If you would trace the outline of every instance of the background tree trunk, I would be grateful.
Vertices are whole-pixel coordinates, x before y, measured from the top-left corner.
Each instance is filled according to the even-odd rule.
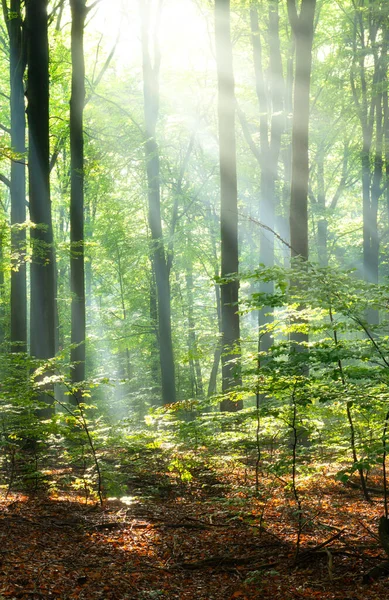
[[[31,219],[34,225],[31,230],[32,255],[31,270],[30,346],[32,356],[45,359],[53,357],[55,353],[55,288],[53,234],[51,215],[49,172],[49,66],[47,0],[27,0],[26,5],[26,22],[28,78],[27,94],[28,102],[27,110],[29,130],[29,202]]]
[[[71,162],[70,232],[71,250],[70,260],[71,304],[71,343],[77,345],[71,349],[71,361],[73,365],[71,377],[73,383],[85,380],[85,343],[86,327],[84,257],[84,149],[83,126],[83,114],[85,98],[84,26],[87,12],[85,0],[70,0],[72,17],[71,38],[72,72],[72,88],[70,104],[70,138]]]
[[[284,85],[280,47],[279,28],[278,0],[269,0],[269,20],[268,31],[269,53],[269,82],[265,81],[263,65],[263,55],[257,9],[254,5],[250,10],[250,19],[256,86],[260,115],[260,153],[256,154],[261,172],[260,222],[272,230],[275,230],[275,212],[277,200],[276,189],[276,184],[278,173],[278,164],[281,147],[281,139],[284,128]],[[263,330],[273,322],[273,308],[265,305],[258,313],[259,339],[259,351],[268,351],[272,343],[271,332]],[[274,235],[268,230],[261,227],[260,232],[260,255],[259,262],[268,267],[274,266]],[[267,294],[272,294],[274,290],[274,283],[270,281],[260,283],[260,292]]]
[[[20,352],[27,352],[27,300],[25,255],[26,251],[26,229],[20,226],[26,222],[26,193],[25,154],[26,150],[25,137],[25,115],[24,86],[25,56],[22,31],[21,0],[11,0],[10,7],[11,19],[4,5],[5,17],[8,29],[10,46],[10,100],[11,122],[11,147],[16,156],[11,163],[11,184],[10,188],[11,200],[11,252],[17,256],[18,265],[17,269],[11,271],[11,300],[10,333],[11,351]]]
[[[26,6],[27,63],[28,69],[27,97],[28,101],[27,111],[29,131],[28,165],[29,173],[29,198],[30,218],[34,224],[30,233],[32,249],[30,276],[31,293],[30,298],[30,352],[33,357],[40,359],[54,358],[55,350],[56,300],[55,267],[50,191],[49,113],[49,64],[47,0],[27,0]],[[53,390],[47,393],[42,392],[39,400],[52,405]],[[52,408],[39,410],[40,417],[47,418],[52,414]]]
[[[150,57],[150,38],[149,34],[150,22],[150,0],[141,0],[140,5],[142,24],[142,45],[144,96],[144,108],[146,136],[145,146],[148,188],[148,198],[149,210],[148,217],[151,236],[151,254],[155,274],[157,293],[159,342],[163,405],[176,402],[175,375],[171,323],[171,306],[169,273],[164,246],[161,214],[159,150],[156,138],[156,126],[159,109],[159,80],[160,56],[156,34],[152,40],[154,47],[154,59],[153,64]],[[159,2],[156,10],[160,11],[161,3]]]
[[[219,142],[221,210],[221,278],[225,277],[230,274],[238,274],[239,267],[238,248],[237,178],[236,161],[235,116],[236,105],[235,100],[231,34],[230,25],[230,0],[215,0],[215,28],[218,92],[218,120]],[[235,280],[221,285],[221,302],[222,336],[223,351],[222,356],[222,390],[225,394],[241,384],[240,367],[240,326],[238,310],[238,304],[239,282],[236,275]],[[221,404],[221,410],[237,410],[243,407],[242,401],[235,402],[226,398]]]
[[[298,16],[295,0],[288,0],[288,13],[295,40],[296,52],[296,60],[294,94],[293,111],[291,193],[290,208],[290,240],[292,257],[299,256],[306,260],[308,259],[308,182],[309,176],[308,143],[310,107],[310,84],[312,61],[312,48],[314,28],[314,19],[316,0],[302,0],[300,13]]]
[[[295,40],[296,58],[293,107],[291,188],[290,207],[290,235],[291,257],[299,257],[307,262],[309,249],[308,238],[308,201],[309,159],[308,152],[310,105],[310,85],[312,62],[312,48],[314,29],[314,19],[316,0],[302,0],[300,12],[298,16],[295,0],[288,0],[287,6],[289,18]],[[305,351],[309,336],[301,331],[291,332],[290,338],[295,351]],[[304,319],[299,319],[300,324],[304,323]]]
[[[187,301],[188,306],[187,310],[188,326],[188,339],[189,361],[191,371],[192,387],[193,389],[192,396],[203,396],[203,382],[201,366],[199,358],[199,354],[196,329],[196,322],[194,312],[193,283],[193,266],[191,261],[189,259],[186,270],[186,279]]]

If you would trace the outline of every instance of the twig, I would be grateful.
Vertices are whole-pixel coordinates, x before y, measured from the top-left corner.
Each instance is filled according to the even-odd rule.
[[[325,553],[327,554],[328,560],[328,570],[329,578],[332,583],[333,579],[333,557],[331,553],[328,548],[325,548]]]
[[[379,536],[376,534],[360,520],[358,520],[358,522],[371,536],[372,537],[379,542],[380,542]]]
[[[185,569],[192,570],[200,569],[206,567],[213,567],[232,566],[250,564],[254,564],[254,562],[257,557],[252,555],[247,557],[237,557],[217,556],[193,562],[189,562],[179,563],[176,565]],[[263,563],[254,567],[257,569],[263,569],[270,568],[276,565],[277,563],[274,562],[270,563]]]
[[[344,528],[340,531],[339,531],[335,534],[323,542],[312,548],[310,548],[301,553],[299,557],[297,557],[296,562],[297,563],[301,562],[306,559],[309,555],[313,554],[319,550],[323,548],[333,541],[339,538],[341,535],[346,529],[347,528]]]

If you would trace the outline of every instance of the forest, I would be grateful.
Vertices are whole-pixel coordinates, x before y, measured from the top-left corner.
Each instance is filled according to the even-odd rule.
[[[386,599],[389,571],[389,169],[389,4],[387,0],[0,0],[0,599],[207,600]]]

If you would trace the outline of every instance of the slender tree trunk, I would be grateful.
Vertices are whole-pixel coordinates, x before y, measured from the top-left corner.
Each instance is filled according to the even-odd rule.
[[[300,256],[303,260],[308,261],[308,192],[309,170],[308,144],[309,132],[310,100],[310,85],[312,61],[312,48],[314,29],[314,19],[316,0],[302,0],[300,12],[298,16],[295,0],[288,0],[287,5],[289,18],[294,35],[296,52],[296,60],[293,107],[292,143],[291,197],[290,202],[290,234],[291,258]],[[295,351],[305,351],[309,336],[301,331],[291,333],[290,338]],[[304,323],[303,319],[299,319],[300,324]],[[293,287],[296,282],[292,282]]]
[[[381,19],[372,9],[371,3],[363,8],[363,2],[360,7],[355,5],[353,49],[353,63],[350,75],[350,80],[354,102],[361,126],[362,132],[361,166],[362,176],[363,239],[363,268],[365,280],[374,283],[378,283],[378,263],[379,246],[377,217],[378,199],[382,192],[377,185],[382,173],[383,102],[384,83],[386,76],[386,69],[384,65],[387,40],[385,33],[385,19]],[[369,311],[368,320],[373,324],[378,322],[379,316],[377,311]],[[367,59],[373,57],[374,63],[370,87],[369,85],[371,66],[367,64]],[[382,26],[382,42],[377,42],[377,33]],[[374,158],[372,154],[374,137],[376,144],[376,150]],[[381,52],[378,51],[381,44]]]
[[[375,147],[373,173],[371,188],[371,249],[370,266],[369,270],[370,274],[370,280],[374,283],[378,283],[379,275],[378,271],[379,267],[379,247],[378,224],[378,216],[379,200],[383,192],[382,186],[383,170],[383,116],[382,93],[378,93],[376,100],[375,118],[376,124]],[[377,316],[378,323],[378,314],[376,310]]]
[[[372,226],[371,217],[371,192],[370,188],[371,176],[370,166],[371,138],[371,133],[363,126],[363,145],[361,155],[362,179],[362,193],[363,215],[363,267],[364,277],[366,281],[370,281],[374,278],[372,270],[371,249],[371,230]]]
[[[83,116],[85,97],[84,27],[87,12],[85,0],[70,0],[72,18],[71,37],[72,73],[72,88],[70,104],[70,138],[71,162],[70,232],[71,249],[70,262],[70,284],[72,297],[71,304],[71,342],[74,346],[71,351],[71,361],[73,365],[71,377],[73,383],[85,380],[85,346],[86,324],[85,294],[84,253],[84,150],[83,127]]]
[[[260,222],[274,231],[275,211],[275,180],[277,169],[272,163],[273,158],[270,154],[269,133],[268,119],[271,108],[271,103],[267,93],[267,87],[264,77],[262,63],[262,47],[259,28],[257,8],[252,6],[250,10],[250,19],[256,86],[260,117],[260,154],[259,159],[261,178],[259,215]],[[259,351],[268,351],[272,342],[271,333],[265,330],[273,321],[273,309],[269,306],[264,306],[258,313],[259,341]],[[274,236],[271,232],[261,227],[259,232],[260,244],[260,253],[259,262],[267,267],[274,266]],[[260,291],[265,294],[272,294],[274,290],[274,281],[260,282]]]
[[[317,180],[317,185],[318,189],[317,196],[317,202],[319,210],[319,220],[317,226],[318,262],[323,267],[328,267],[328,226],[327,213],[333,214],[340,199],[347,185],[347,181],[349,169],[349,141],[345,140],[344,146],[341,177],[339,183],[330,203],[327,205],[325,186],[325,179],[324,162],[326,150],[323,148],[318,151],[317,160],[317,169],[318,173]]]
[[[281,147],[281,139],[284,128],[284,86],[280,48],[279,27],[278,0],[269,0],[269,22],[268,31],[270,68],[269,73],[269,85],[265,82],[262,63],[262,50],[257,9],[253,5],[250,10],[250,19],[255,72],[256,88],[260,113],[260,151],[259,160],[261,171],[261,187],[260,222],[268,226],[273,231],[275,227],[276,185],[278,173],[278,164]],[[259,350],[267,352],[272,344],[272,337],[271,332],[265,330],[274,320],[272,307],[266,305],[258,312],[259,338]],[[268,230],[261,228],[260,233],[260,263],[270,267],[274,265],[274,235]],[[260,292],[271,295],[274,291],[274,283],[270,281],[260,283]]]
[[[317,202],[320,216],[317,225],[317,235],[318,261],[321,267],[328,267],[328,253],[327,244],[328,222],[325,216],[326,203],[325,192],[325,183],[324,160],[324,154],[322,150],[317,152],[317,169],[318,173],[317,180],[318,189],[317,194]]]
[[[218,334],[217,343],[215,347],[210,377],[209,379],[207,391],[207,398],[217,393],[217,376],[222,353],[222,328],[221,305],[220,285],[215,283],[214,287],[215,295],[216,312],[217,320],[217,332]],[[214,264],[214,279],[217,281],[220,277],[217,247],[217,237],[215,233],[219,225],[218,218],[214,209],[213,210],[210,205],[210,220],[214,222],[215,226],[215,231],[211,226],[210,231]]]
[[[120,299],[122,311],[123,321],[124,334],[127,335],[127,312],[125,298],[125,287],[123,275],[122,263],[120,249],[116,242],[117,265],[118,271],[118,275],[120,294]],[[125,359],[125,376],[129,381],[132,376],[132,372],[130,355],[130,351],[127,345],[127,340],[126,338]]]
[[[4,242],[6,233],[6,229],[5,222],[0,222],[0,352],[5,352],[4,344],[6,337],[5,333],[6,331],[6,309],[5,311],[6,303],[4,289],[5,278],[4,277],[4,267],[3,263],[4,259]]]
[[[296,51],[296,62],[293,109],[292,144],[292,168],[290,212],[291,252],[292,257],[299,256],[306,260],[308,259],[308,182],[309,176],[308,143],[310,107],[310,84],[312,61],[312,51],[314,19],[316,0],[302,0],[300,12],[298,16],[295,0],[288,0],[288,12],[290,21],[295,39]]]
[[[216,394],[217,388],[217,376],[219,368],[219,365],[222,353],[222,347],[221,343],[218,343],[215,348],[211,372],[208,384],[207,397],[209,397]],[[221,305],[220,288],[218,284],[215,284],[215,296],[217,313],[218,331],[220,339],[222,335],[221,314]],[[215,276],[216,278],[220,275],[215,272]]]
[[[29,130],[29,152],[28,156],[29,176],[29,203],[31,220],[36,225],[31,228],[32,260],[31,265],[30,348],[32,356],[42,359],[51,358],[55,353],[55,290],[54,255],[49,176],[49,55],[48,44],[48,0],[26,0],[26,21],[28,77],[27,94],[28,104],[27,111]]]
[[[162,399],[164,404],[176,402],[175,374],[171,322],[171,306],[169,273],[164,246],[161,213],[159,149],[156,139],[156,126],[159,109],[159,79],[160,57],[156,34],[152,41],[149,36],[150,20],[150,0],[140,0],[140,5],[142,24],[142,46],[143,68],[144,98],[144,108],[146,135],[145,150],[146,156],[149,212],[148,217],[151,236],[151,253],[156,281],[158,309],[158,320],[159,342],[162,389]],[[151,61],[150,52],[150,40],[154,46],[154,62]],[[157,8],[160,10],[160,1]]]
[[[385,24],[384,31],[383,62],[383,121],[384,143],[385,181],[386,194],[385,195],[387,218],[389,224],[389,95],[388,60],[389,34],[389,28],[388,24]]]
[[[193,369],[192,373],[195,395],[198,396],[203,396],[203,384],[201,366],[198,354],[198,348],[196,332],[196,325],[194,313],[193,288],[193,274],[192,265],[190,262],[187,268],[186,279],[188,310],[188,345],[190,356],[191,368]]]
[[[26,266],[25,258],[26,250],[26,231],[23,225],[26,221],[26,194],[25,155],[26,150],[25,137],[25,113],[24,92],[25,50],[23,42],[22,27],[21,4],[20,0],[11,0],[10,7],[11,18],[5,13],[8,29],[10,45],[10,100],[11,122],[11,147],[16,156],[11,163],[11,252],[17,256],[18,268],[11,271],[11,308],[10,331],[11,352],[27,352],[27,309]]]
[[[284,216],[279,217],[279,231],[282,238],[290,245],[290,202],[291,190],[292,162],[291,119],[285,117],[285,128],[287,141],[284,148],[281,153],[283,166],[282,204]],[[293,98],[294,76],[294,63],[295,47],[294,38],[290,44],[286,66],[285,91],[285,114],[290,116],[293,112]],[[290,267],[290,250],[287,245],[282,245],[283,261],[285,268]]]
[[[84,266],[85,270],[85,295],[86,313],[90,318],[90,314],[89,312],[92,306],[93,284],[93,275],[92,262],[92,258],[89,254],[86,261]],[[92,213],[91,209],[90,202],[85,203],[85,228],[84,236],[87,240],[91,240],[93,236],[93,230],[94,224],[92,218]]]
[[[230,0],[215,0],[215,27],[218,93],[218,120],[219,142],[221,210],[221,278],[225,277],[231,274],[236,274],[234,280],[221,285],[222,336],[223,351],[222,356],[222,389],[224,393],[230,392],[237,386],[241,385],[240,364],[240,326],[238,308],[239,282],[237,276],[239,270],[238,249],[237,175],[236,162],[235,117],[236,105],[235,100],[230,19]],[[242,408],[242,401],[235,402],[229,399],[224,399],[221,404],[221,410],[233,411]]]
[[[150,356],[149,360],[151,379],[152,384],[155,388],[159,388],[160,384],[160,369],[158,364],[160,352],[159,347],[158,317],[157,297],[155,277],[153,264],[151,264],[151,270],[149,304],[150,321],[153,332],[151,339]]]

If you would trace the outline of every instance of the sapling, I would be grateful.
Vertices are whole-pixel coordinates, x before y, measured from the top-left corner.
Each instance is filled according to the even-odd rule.
[[[293,438],[292,439],[292,489],[294,498],[297,506],[298,525],[295,556],[294,560],[296,561],[300,550],[301,537],[302,533],[303,525],[302,501],[297,486],[296,478],[297,462],[298,433],[297,414],[297,407],[296,394],[297,380],[293,388],[291,399],[292,401],[292,420],[290,424],[292,431]]]

